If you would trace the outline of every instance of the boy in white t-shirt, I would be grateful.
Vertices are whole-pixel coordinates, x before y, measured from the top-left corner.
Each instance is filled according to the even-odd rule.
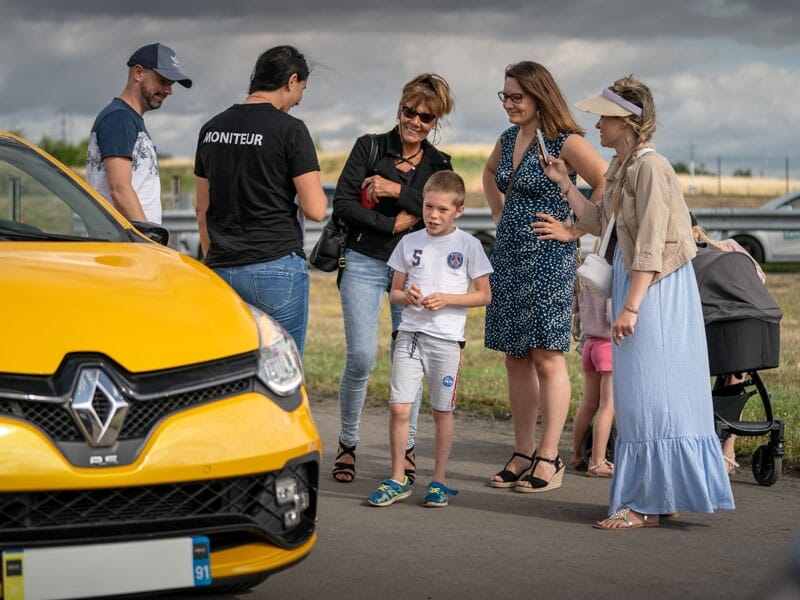
[[[487,305],[491,299],[488,275],[493,271],[480,242],[473,236],[455,227],[454,222],[464,211],[465,189],[463,179],[453,171],[440,171],[430,176],[423,190],[423,217],[426,228],[403,237],[388,260],[388,265],[395,271],[390,292],[390,302],[404,306],[396,337],[392,366],[390,409],[390,437],[392,473],[366,501],[373,506],[388,506],[411,495],[411,486],[404,472],[405,449],[413,403],[422,378],[427,380],[435,426],[435,468],[422,505],[429,507],[443,507],[448,505],[448,496],[459,493],[445,485],[445,473],[453,440],[455,399],[463,345],[467,308]]]

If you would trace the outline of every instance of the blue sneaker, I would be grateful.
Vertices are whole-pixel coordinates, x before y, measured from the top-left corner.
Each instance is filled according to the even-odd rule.
[[[367,502],[371,505],[380,507],[387,506],[411,496],[412,490],[407,475],[401,485],[390,478],[385,479],[377,489],[367,498]]]
[[[423,500],[423,507],[446,507],[448,504],[448,495],[458,495],[458,490],[449,488],[442,483],[434,481],[432,481],[427,488],[427,492]]]

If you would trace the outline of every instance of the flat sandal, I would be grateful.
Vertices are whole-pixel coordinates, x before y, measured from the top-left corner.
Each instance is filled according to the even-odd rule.
[[[592,527],[603,530],[622,530],[644,528],[660,527],[660,520],[658,515],[639,514],[639,522],[635,522],[630,519],[631,508],[626,507],[615,512],[601,521],[596,522]],[[601,524],[606,521],[624,523],[624,526],[618,527],[606,527]]]

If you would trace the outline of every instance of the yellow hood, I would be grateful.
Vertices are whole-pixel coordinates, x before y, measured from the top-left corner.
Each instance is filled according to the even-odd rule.
[[[177,252],[151,243],[37,242],[2,242],[0,246],[0,309],[2,313],[2,341],[0,345],[0,372],[47,374],[55,372],[66,353],[83,352],[104,354],[131,372],[157,370],[207,361],[255,350],[258,346],[258,334],[255,322],[246,306],[229,286],[204,266]]]

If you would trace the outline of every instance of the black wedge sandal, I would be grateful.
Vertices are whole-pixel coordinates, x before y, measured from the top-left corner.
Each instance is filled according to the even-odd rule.
[[[533,466],[534,462],[533,456],[529,456],[515,451],[507,462],[502,470],[494,475],[493,477],[500,477],[502,481],[497,481],[492,478],[489,482],[489,486],[496,488],[510,488],[514,486],[518,480],[522,477],[525,472]],[[531,467],[523,469],[518,473],[513,472],[508,468],[514,459],[514,457],[519,457],[531,462]]]
[[[409,484],[413,485],[415,481],[416,475],[415,452],[415,445],[410,448],[406,449],[405,454],[405,458],[406,464],[410,464],[412,466],[409,468],[405,468],[404,473],[408,480]]]
[[[556,458],[550,459],[539,456],[534,456],[533,464],[528,475],[520,478],[516,484],[515,491],[525,493],[532,493],[545,492],[561,488],[565,467],[564,463],[557,454]],[[536,465],[540,461],[552,464],[555,468],[555,472],[549,481],[540,478],[533,475]],[[519,485],[523,482],[529,485]]]
[[[339,453],[337,454],[332,473],[333,478],[340,483],[351,483],[355,478],[356,473],[355,462],[356,458],[355,455],[356,445],[348,446],[339,441]],[[344,456],[350,456],[354,462],[348,463],[341,460]]]

